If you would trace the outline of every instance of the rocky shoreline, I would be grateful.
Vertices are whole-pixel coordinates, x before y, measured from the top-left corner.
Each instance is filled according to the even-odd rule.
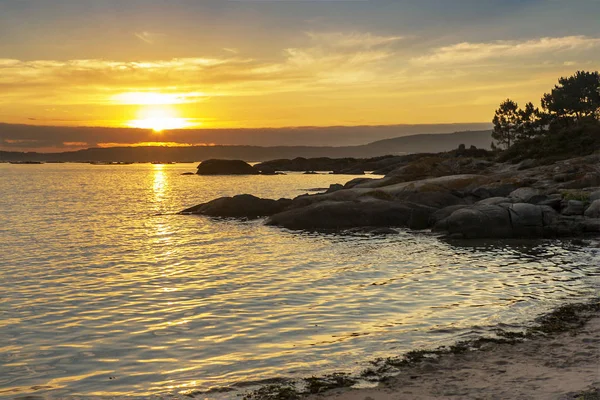
[[[248,194],[221,198],[183,210],[181,214],[197,214],[217,217],[254,219],[267,217],[266,224],[294,230],[337,231],[347,229],[379,230],[383,228],[407,228],[417,230],[428,230],[447,237],[467,239],[478,238],[539,238],[574,237],[600,234],[600,151],[590,155],[540,165],[536,160],[525,160],[518,164],[496,162],[488,151],[476,149],[461,149],[435,155],[425,154],[382,158],[374,161],[388,172],[382,179],[358,178],[344,184],[333,185],[325,192],[288,199],[261,199]],[[247,171],[249,167],[258,174],[258,170],[235,162],[240,171]],[[284,161],[276,160],[275,164],[284,165]],[[304,163],[303,167],[316,166]]]
[[[264,219],[265,224],[292,230],[327,231],[362,231],[380,234],[394,234],[400,228],[431,232],[441,238],[462,240],[487,239],[582,237],[600,235],[600,153],[549,162],[526,160],[519,163],[499,162],[487,152],[461,150],[433,155],[427,154],[385,158],[388,165],[378,172],[386,176],[378,179],[364,177],[334,185],[321,193],[302,195],[292,199],[263,199],[247,194],[221,198],[189,208],[181,212],[219,218]],[[401,356],[373,361],[372,367],[355,376],[341,373],[292,381],[282,380],[264,386],[244,396],[248,400],[318,398],[362,400],[519,398],[528,399],[600,399],[600,380],[597,374],[600,350],[600,299],[590,303],[567,305],[537,319],[535,326],[522,333],[496,331],[497,337],[478,339],[432,350],[417,350]],[[368,381],[372,387],[356,388]]]

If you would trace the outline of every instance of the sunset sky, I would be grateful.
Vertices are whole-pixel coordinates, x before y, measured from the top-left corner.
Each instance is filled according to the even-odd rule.
[[[580,69],[597,70],[600,65],[600,0],[380,0],[364,1],[286,0],[268,1],[234,0],[0,0],[0,122],[45,125],[138,127],[158,130],[193,127],[217,128],[484,122],[489,122],[498,103],[509,96],[520,102],[536,101],[563,75],[569,75]]]

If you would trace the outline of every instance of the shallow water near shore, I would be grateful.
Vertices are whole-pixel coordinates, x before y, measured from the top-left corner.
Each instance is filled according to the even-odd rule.
[[[16,398],[31,394],[43,398],[174,397],[189,391],[248,384],[272,378],[319,375],[341,370],[350,371],[362,368],[370,360],[485,334],[494,326],[519,329],[526,321],[565,302],[586,300],[598,292],[600,249],[592,245],[574,245],[569,241],[445,242],[427,234],[404,231],[394,235],[300,233],[262,225],[262,221],[245,222],[176,215],[182,209],[220,196],[248,193],[268,198],[293,197],[315,188],[348,181],[352,176],[290,174],[283,176],[221,177],[180,176],[184,172],[194,171],[195,164],[106,166],[81,164],[12,165],[0,164],[0,280],[2,287],[0,307],[0,398]],[[201,397],[235,397],[234,392]]]

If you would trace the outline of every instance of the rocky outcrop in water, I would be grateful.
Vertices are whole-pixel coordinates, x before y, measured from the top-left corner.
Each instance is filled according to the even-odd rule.
[[[390,165],[395,165],[403,160],[403,156],[387,156],[368,159],[342,158],[338,159],[334,159],[326,157],[316,158],[306,158],[300,157],[293,159],[283,159],[264,162],[255,166],[260,172],[271,171],[295,171],[299,172],[310,171],[321,171],[332,172],[336,174],[363,175],[365,171],[372,171],[376,169]]]
[[[204,161],[197,166],[197,175],[256,175],[260,173],[258,170],[242,160],[229,160],[212,159]]]
[[[180,214],[197,214],[218,217],[247,218],[250,219],[268,216],[281,212],[291,204],[291,200],[287,199],[272,200],[270,199],[263,199],[247,194],[230,197],[224,197],[183,210]]]
[[[266,223],[291,229],[326,230],[373,227],[402,227],[414,229],[431,229],[437,233],[458,238],[521,238],[575,236],[600,233],[600,153],[589,156],[560,161],[549,165],[497,163],[471,156],[439,158],[428,155],[416,155],[384,158],[376,162],[402,162],[402,167],[392,168],[385,177],[380,179],[364,178],[355,179],[343,185],[333,185],[324,193],[298,196],[292,200],[265,200],[250,196],[219,199],[185,211],[205,215],[248,218],[268,216]]]
[[[406,227],[414,229],[424,229],[428,227],[430,214],[436,209],[412,203],[383,200],[370,197],[365,197],[352,201],[326,201],[318,202],[302,207],[292,208],[272,216],[267,221],[267,225],[274,225],[296,230],[334,230],[361,227],[386,227],[393,226]]]

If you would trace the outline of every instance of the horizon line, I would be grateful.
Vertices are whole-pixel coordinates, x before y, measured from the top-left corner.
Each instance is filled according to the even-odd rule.
[[[422,126],[461,125],[477,125],[486,124],[492,126],[492,122],[451,122],[447,123],[428,123],[410,124],[406,123],[388,124],[369,124],[347,125],[303,125],[293,126],[271,127],[197,127],[174,129],[165,129],[161,132],[193,131],[226,130],[267,130],[290,129],[321,129],[344,128],[353,128],[400,127]],[[138,128],[126,126],[121,127],[115,126],[100,126],[94,125],[90,126],[80,125],[44,125],[21,123],[13,123],[0,121],[0,125],[23,126],[29,127],[50,128],[85,129],[99,129],[122,130],[127,130],[148,132],[152,132],[153,129]]]

